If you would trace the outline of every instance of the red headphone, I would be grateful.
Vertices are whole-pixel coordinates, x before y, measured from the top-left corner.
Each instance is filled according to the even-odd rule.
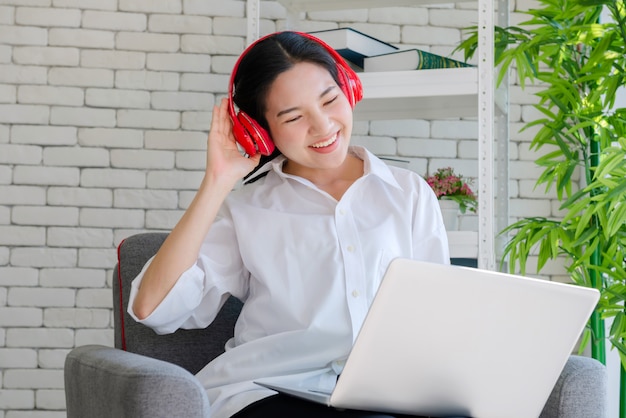
[[[274,151],[275,147],[273,142],[268,132],[262,126],[243,111],[235,112],[233,99],[234,81],[239,65],[242,59],[248,52],[252,48],[261,41],[274,35],[274,33],[260,38],[245,49],[235,64],[229,83],[228,100],[228,109],[233,125],[233,133],[237,141],[243,148],[246,154],[253,155],[260,153],[263,155],[270,155]],[[332,56],[337,64],[337,69],[340,87],[348,99],[351,107],[355,106],[357,102],[361,100],[363,96],[363,90],[361,82],[357,75],[344,60],[338,52],[321,40],[309,34],[301,32],[294,32],[304,37],[315,41],[324,47]]]

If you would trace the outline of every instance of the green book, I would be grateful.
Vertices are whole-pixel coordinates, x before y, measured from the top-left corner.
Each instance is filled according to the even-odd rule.
[[[432,69],[450,68],[473,67],[470,64],[428,52],[417,49],[406,49],[364,58],[363,66],[364,72],[401,71]]]

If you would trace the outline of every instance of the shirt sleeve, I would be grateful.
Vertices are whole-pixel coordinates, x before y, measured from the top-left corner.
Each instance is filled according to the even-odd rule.
[[[428,184],[419,176],[418,183],[418,199],[417,208],[415,214],[413,235],[414,245],[414,251],[413,258],[423,261],[446,264],[450,264],[450,257],[448,239],[436,196]]]
[[[230,217],[225,215],[223,210],[220,215],[206,236],[195,264],[182,274],[163,300],[147,318],[140,320],[133,311],[132,307],[145,272],[152,261],[152,257],[146,264],[138,276],[132,281],[128,309],[128,313],[134,320],[151,328],[158,334],[168,334],[180,329],[206,328],[213,321],[230,294],[243,300],[247,293],[248,274],[245,269],[239,253],[237,242]]]

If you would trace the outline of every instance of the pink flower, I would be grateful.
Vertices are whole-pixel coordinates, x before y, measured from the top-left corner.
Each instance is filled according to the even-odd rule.
[[[438,169],[435,174],[426,178],[426,181],[433,190],[437,198],[440,199],[443,197],[458,201],[462,214],[469,208],[472,212],[476,212],[477,199],[469,184],[462,176],[455,174],[451,167],[447,167]]]

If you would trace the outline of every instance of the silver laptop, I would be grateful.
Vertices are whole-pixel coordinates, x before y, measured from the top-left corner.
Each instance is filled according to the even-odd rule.
[[[594,289],[466,267],[440,265],[399,258],[392,261],[334,389],[329,393],[306,387],[288,376],[260,379],[257,383],[283,393],[304,398],[338,408],[355,409],[438,417],[461,416],[483,418],[519,418],[538,417],[599,298],[599,292]]]

